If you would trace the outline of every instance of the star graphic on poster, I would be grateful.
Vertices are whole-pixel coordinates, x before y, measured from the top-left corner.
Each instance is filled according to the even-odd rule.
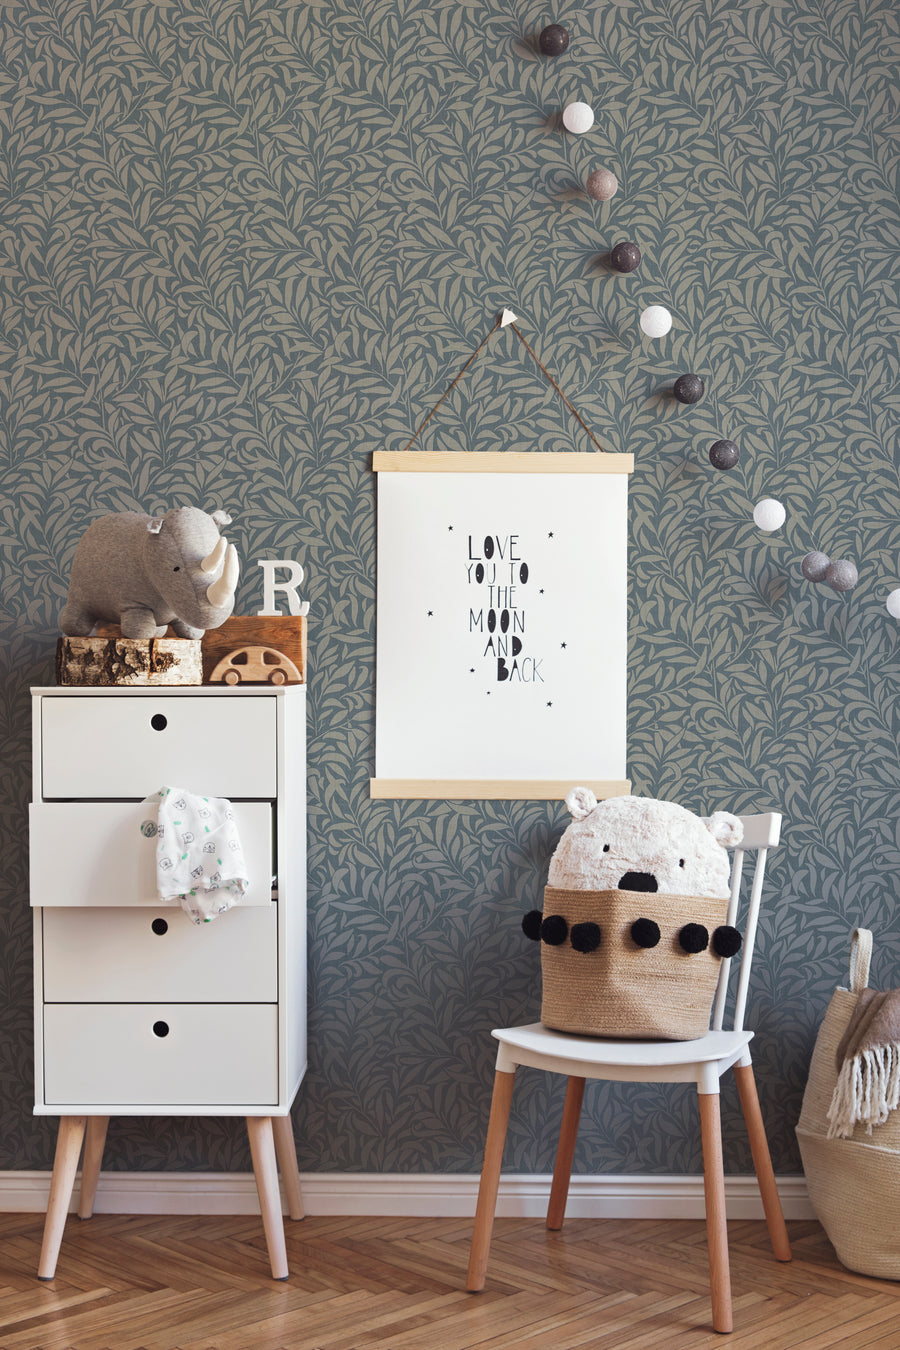
[[[539,594],[542,595],[545,593],[544,588],[542,588],[539,590]]]
[[[567,648],[567,643],[562,641],[561,646],[562,650]]]
[[[552,532],[548,532],[548,538],[552,539],[553,537],[554,539],[554,532],[550,531]]]
[[[453,525],[449,525],[448,527],[448,531],[451,532],[454,530],[454,526]]]
[[[552,701],[548,701],[546,706],[548,707],[552,707],[553,705]]]

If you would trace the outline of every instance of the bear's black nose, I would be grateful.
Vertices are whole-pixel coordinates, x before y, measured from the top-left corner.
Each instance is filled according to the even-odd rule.
[[[645,892],[657,892],[658,884],[654,875],[646,872],[640,872],[628,871],[618,881],[618,889]]]

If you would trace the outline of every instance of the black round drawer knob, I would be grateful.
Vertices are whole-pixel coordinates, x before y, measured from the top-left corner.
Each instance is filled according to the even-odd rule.
[[[161,1020],[154,1023],[152,1029],[155,1036],[162,1038],[169,1034],[169,1026],[167,1022]]]
[[[157,918],[152,921],[151,928],[154,934],[161,936],[165,934],[168,930],[168,924],[166,920],[162,918]]]
[[[151,727],[157,731],[163,731],[167,726],[167,720],[166,716],[160,713],[156,713],[151,717],[150,722]]]

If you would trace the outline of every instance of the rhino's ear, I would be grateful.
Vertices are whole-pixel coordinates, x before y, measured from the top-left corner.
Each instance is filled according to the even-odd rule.
[[[577,820],[583,819],[593,811],[597,805],[597,800],[592,790],[584,787],[575,787],[566,796],[565,803],[572,817]]]
[[[220,529],[232,523],[232,516],[226,511],[221,509],[211,513],[211,519]]]
[[[743,838],[743,823],[736,815],[723,811],[715,811],[704,823],[716,841],[726,848],[738,846]]]
[[[148,521],[147,528],[148,532],[155,535],[160,533],[164,522],[164,518],[158,517],[153,517]]]

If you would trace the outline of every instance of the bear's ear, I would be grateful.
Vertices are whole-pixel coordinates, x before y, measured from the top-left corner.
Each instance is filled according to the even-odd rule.
[[[593,811],[597,805],[597,800],[594,794],[589,788],[575,787],[565,796],[565,803],[572,817],[577,820],[583,819]]]
[[[735,847],[740,844],[743,837],[743,825],[740,819],[731,813],[723,811],[715,811],[704,823],[716,840],[724,847]]]

